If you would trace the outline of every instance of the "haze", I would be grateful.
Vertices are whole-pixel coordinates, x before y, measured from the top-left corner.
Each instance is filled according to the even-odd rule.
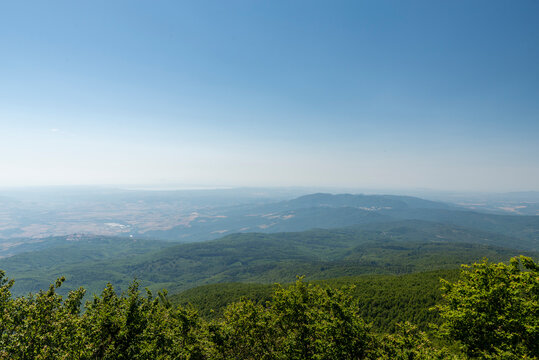
[[[393,1],[289,2],[209,1],[188,3],[171,1],[149,2],[134,1],[48,2],[1,2],[0,8],[0,186],[98,185],[102,184],[228,186],[320,186],[451,189],[465,191],[506,191],[539,190],[539,5],[538,1],[410,2]]]

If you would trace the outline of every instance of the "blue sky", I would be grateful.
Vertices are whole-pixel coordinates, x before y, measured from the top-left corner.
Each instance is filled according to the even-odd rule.
[[[535,1],[370,1],[96,1],[0,2],[0,186],[27,185],[128,184],[224,186],[338,186],[342,187],[506,191],[539,189],[539,2]]]

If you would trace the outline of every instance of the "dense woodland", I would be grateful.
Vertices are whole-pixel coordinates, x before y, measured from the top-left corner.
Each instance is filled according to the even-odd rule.
[[[489,360],[539,360],[539,0],[413,1],[245,1],[0,1],[0,332],[0,360]]]
[[[9,291],[13,284],[2,272],[0,276],[0,357],[7,359],[449,359],[483,358],[494,359],[536,359],[539,355],[539,266],[530,258],[522,256],[507,263],[492,263],[485,261],[464,267],[456,279],[442,280],[440,297],[430,311],[436,312],[438,319],[426,333],[410,322],[403,321],[387,332],[379,332],[364,315],[393,302],[404,308],[413,300],[404,295],[398,300],[391,299],[386,303],[382,295],[367,310],[359,304],[370,296],[361,297],[342,279],[314,284],[300,278],[291,286],[275,286],[268,300],[261,298],[257,301],[245,298],[229,303],[218,316],[208,319],[200,316],[192,306],[174,306],[164,292],[154,296],[148,290],[143,296],[136,281],[126,291],[118,295],[110,284],[97,296],[82,306],[85,289],[72,290],[65,298],[57,293],[64,279],[60,278],[46,290],[33,295],[14,298]],[[412,283],[421,279],[409,276],[392,280]]]
[[[538,358],[539,283],[537,242],[539,234],[539,217],[497,215],[471,212],[448,205],[407,197],[315,194],[280,203],[229,208],[226,217],[217,217],[210,230],[228,223],[241,228],[246,220],[254,223],[276,217],[273,230],[283,229],[287,232],[234,233],[215,240],[181,244],[150,239],[84,235],[73,235],[20,243],[12,254],[0,259],[2,273],[0,301],[0,357],[10,359],[450,359],[482,358],[505,359]],[[261,216],[245,216],[256,210]]]
[[[404,274],[416,272],[455,268],[464,263],[468,264],[486,257],[494,261],[501,261],[520,254],[536,257],[535,247],[526,245],[528,241],[502,234],[465,228],[454,225],[414,220],[380,223],[333,229],[317,229],[301,232],[232,234],[213,241],[184,244],[165,244],[148,240],[102,237],[84,237],[76,241],[64,241],[45,249],[23,253],[0,260],[0,267],[17,280],[12,290],[14,294],[21,295],[47,288],[50,280],[63,276],[67,281],[59,291],[62,295],[83,285],[91,294],[100,292],[109,281],[117,290],[126,290],[134,277],[141,285],[155,292],[165,288],[174,293],[205,284],[232,282],[264,283],[268,284],[293,282],[296,275],[305,275],[310,280],[369,274]]]
[[[382,332],[392,332],[396,331],[398,323],[411,322],[421,330],[428,331],[430,324],[439,323],[438,313],[429,309],[441,300],[440,282],[441,278],[454,281],[458,278],[459,270],[455,269],[432,271],[401,275],[372,275],[350,276],[311,282],[323,288],[348,288],[349,293],[356,299],[359,313],[364,320],[371,324],[373,331]],[[171,304],[186,306],[190,305],[197,310],[198,314],[206,319],[215,319],[222,315],[227,306],[242,299],[248,299],[258,303],[264,303],[270,301],[277,285],[246,283],[226,283],[206,285],[187,290],[169,297]]]

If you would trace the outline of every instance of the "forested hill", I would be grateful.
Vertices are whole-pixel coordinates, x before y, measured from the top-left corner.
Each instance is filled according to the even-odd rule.
[[[319,193],[303,196],[295,199],[262,205],[245,205],[211,209],[207,210],[206,217],[201,216],[186,224],[176,226],[166,230],[155,230],[144,232],[144,237],[188,242],[206,240],[237,232],[261,232],[266,233],[303,231],[315,228],[327,229],[366,224],[373,224],[403,220],[422,220],[450,224],[490,232],[495,232],[521,239],[514,244],[521,249],[539,249],[539,216],[498,215],[471,211],[454,205],[426,200],[414,197],[390,195],[363,195],[341,194],[336,195]]]
[[[384,213],[391,210],[420,209],[441,209],[448,210],[461,208],[444,203],[431,201],[413,197],[392,195],[365,195],[317,193],[303,196],[290,200],[266,204],[233,206],[214,209],[208,212],[209,217],[196,220],[191,222],[187,225],[180,225],[167,230],[147,231],[144,236],[169,240],[196,241],[216,238],[220,234],[227,234],[239,232],[279,232],[302,231],[314,228],[334,228],[375,222],[393,221],[393,216]]]
[[[396,210],[386,213],[394,219],[423,220],[455,225],[478,230],[507,235],[519,240],[507,246],[528,249],[539,250],[539,216],[523,215],[502,215],[482,213],[470,211],[458,211],[439,209],[410,209],[406,210]]]
[[[278,204],[284,208],[296,209],[325,206],[330,207],[353,207],[371,210],[394,209],[454,209],[458,208],[457,206],[439,202],[432,201],[410,196],[392,195],[374,195],[352,194],[339,194],[318,193],[314,194],[306,195]]]
[[[188,297],[207,318],[200,317],[192,305],[174,306],[164,291],[156,297],[149,291],[142,297],[137,282],[132,283],[127,291],[118,294],[110,284],[82,308],[83,288],[73,291],[66,297],[57,295],[64,279],[59,279],[46,290],[26,297],[13,298],[10,291],[13,283],[0,271],[0,341],[0,359],[205,359],[210,360],[247,359],[414,359],[418,360],[467,359],[537,359],[539,355],[538,305],[539,265],[530,258],[522,257],[510,259],[509,264],[483,261],[460,271],[444,271],[398,276],[375,276],[333,279],[312,284],[299,279],[292,285],[275,285],[269,295],[266,286],[228,284],[193,289]],[[217,314],[208,314],[208,306],[216,305]],[[238,300],[237,293],[247,291],[248,297]],[[440,275],[446,278],[438,292]]]
[[[25,243],[17,251],[30,247],[35,250],[0,259],[0,266],[15,283],[3,280],[1,300],[5,302],[6,324],[15,324],[3,339],[12,353],[17,353],[20,343],[36,344],[33,335],[26,330],[36,319],[62,330],[68,322],[72,333],[45,330],[41,335],[44,343],[52,343],[51,334],[60,342],[72,335],[78,336],[79,352],[105,354],[100,344],[114,336],[96,337],[93,328],[110,329],[110,318],[122,333],[135,334],[144,328],[146,332],[140,349],[157,348],[169,357],[176,350],[190,352],[194,343],[211,352],[220,352],[219,356],[207,355],[207,359],[253,358],[253,343],[274,347],[281,354],[288,354],[284,342],[305,324],[304,314],[313,315],[307,329],[325,329],[317,335],[319,342],[335,338],[326,336],[326,330],[341,333],[342,321],[339,311],[358,325],[344,343],[358,341],[356,329],[371,337],[368,343],[374,358],[409,358],[420,350],[429,360],[433,351],[447,359],[445,349],[433,347],[414,325],[426,331],[432,323],[448,328],[453,313],[441,296],[444,292],[465,302],[478,299],[488,304],[501,297],[477,297],[473,291],[483,288],[470,277],[472,295],[460,296],[460,289],[440,289],[439,278],[456,280],[459,266],[487,258],[494,262],[505,261],[515,255],[530,256],[522,259],[525,272],[515,259],[510,265],[482,263],[473,267],[476,278],[493,275],[493,281],[519,279],[517,296],[503,309],[512,312],[514,303],[529,295],[527,284],[537,280],[529,275],[537,269],[531,258],[537,259],[539,216],[502,216],[472,212],[414,198],[314,194],[286,202],[290,208],[273,213],[269,203],[260,214],[252,208],[237,207],[235,216],[216,215],[209,229],[217,229],[226,222],[240,226],[245,219],[270,226],[257,226],[262,232],[239,232],[210,241],[179,244],[125,237],[81,236],[56,237],[35,243]],[[535,335],[517,329],[515,337],[526,339],[516,348],[504,339],[500,344],[523,354],[536,354]],[[141,286],[153,291],[168,289],[171,298],[142,298],[133,282],[135,278]],[[531,308],[518,315],[527,324],[536,324],[536,306],[525,298],[520,309]],[[490,329],[472,314],[470,323],[487,336],[505,323]],[[172,347],[159,348],[164,333],[186,342]],[[80,286],[87,288],[86,299],[97,293],[102,295],[88,302],[84,312],[78,312],[85,295]],[[136,343],[133,339],[125,342],[120,334],[117,344],[110,348],[121,353],[121,344]],[[319,228],[294,232],[273,232],[278,229],[313,227]],[[298,305],[302,309],[294,319],[286,318]],[[67,279],[60,288],[61,280],[49,287],[50,282],[63,276]],[[14,300],[10,295],[23,295],[29,292],[36,294]],[[14,333],[26,338],[20,342],[12,340]],[[455,328],[466,336],[468,325]],[[472,358],[479,345],[469,344]],[[298,275],[305,275],[305,280],[292,283]],[[62,301],[57,294],[64,294],[75,289]],[[404,321],[413,323],[400,328],[397,323]],[[335,348],[331,340],[323,350]],[[274,324],[289,324],[290,328],[284,329]],[[173,331],[188,329],[181,336]],[[189,307],[175,308],[172,304],[181,304]],[[515,288],[502,285],[500,291]],[[466,279],[466,273],[461,273],[459,279]],[[428,310],[437,306],[439,313]],[[351,285],[356,287],[351,290],[342,290]],[[17,314],[14,322],[10,314]],[[328,354],[325,358],[339,358]]]
[[[455,267],[487,257],[493,260],[502,260],[523,252],[507,248],[517,243],[520,239],[455,226],[419,221],[402,221],[394,223],[372,224],[355,227],[328,230],[320,229],[301,232],[268,234],[258,233],[234,234],[209,242],[174,245],[148,254],[127,256],[106,260],[96,261],[91,249],[77,254],[76,245],[23,254],[0,260],[0,268],[6,270],[9,276],[17,280],[13,291],[18,294],[45,288],[52,278],[66,276],[65,290],[85,286],[90,292],[100,292],[108,281],[123,290],[134,278],[140,279],[142,285],[155,289],[166,288],[173,292],[204,284],[235,281],[243,281],[267,283],[292,281],[296,275],[307,275],[308,279],[318,279],[361,274],[396,274]],[[55,261],[63,254],[70,257],[68,262]],[[31,262],[34,266],[28,267],[26,262]],[[535,257],[533,252],[524,252]]]
[[[448,269],[400,275],[370,275],[350,276],[316,281],[312,282],[324,287],[335,288],[352,287],[351,292],[358,302],[361,315],[367,322],[372,323],[375,329],[382,332],[395,332],[397,323],[409,321],[423,330],[429,330],[428,324],[436,323],[440,320],[437,313],[429,309],[441,300],[440,279],[454,281],[458,279],[459,269]],[[203,318],[212,319],[222,316],[223,310],[230,304],[245,298],[261,304],[270,301],[275,289],[276,284],[240,283],[218,283],[192,288],[169,297],[170,301],[176,305],[186,306],[192,305]]]

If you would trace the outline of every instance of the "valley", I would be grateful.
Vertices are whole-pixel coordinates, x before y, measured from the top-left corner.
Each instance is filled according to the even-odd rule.
[[[151,229],[129,234],[119,218],[102,218],[106,225],[116,230],[113,234],[81,233],[47,237],[5,238],[1,249],[0,268],[15,281],[10,290],[13,296],[37,296],[56,279],[66,278],[55,293],[68,297],[84,288],[86,294],[80,299],[88,305],[112,289],[118,294],[127,294],[135,283],[158,296],[163,305],[191,309],[208,322],[220,321],[231,306],[247,300],[259,305],[271,304],[278,289],[293,289],[298,278],[322,289],[347,289],[357,304],[357,311],[377,334],[398,333],[400,324],[407,322],[430,334],[432,326],[443,323],[439,314],[430,310],[442,301],[441,279],[456,281],[462,276],[458,269],[464,264],[472,264],[487,259],[492,262],[504,262],[513,257],[521,255],[539,259],[539,215],[505,215],[489,211],[472,211],[467,207],[408,196],[316,193],[276,201],[258,198],[250,202],[235,203],[231,199],[210,201],[202,206],[191,204],[196,210],[174,225],[163,228],[148,225],[159,211],[140,211],[139,215]],[[88,219],[97,214],[89,212]]]

